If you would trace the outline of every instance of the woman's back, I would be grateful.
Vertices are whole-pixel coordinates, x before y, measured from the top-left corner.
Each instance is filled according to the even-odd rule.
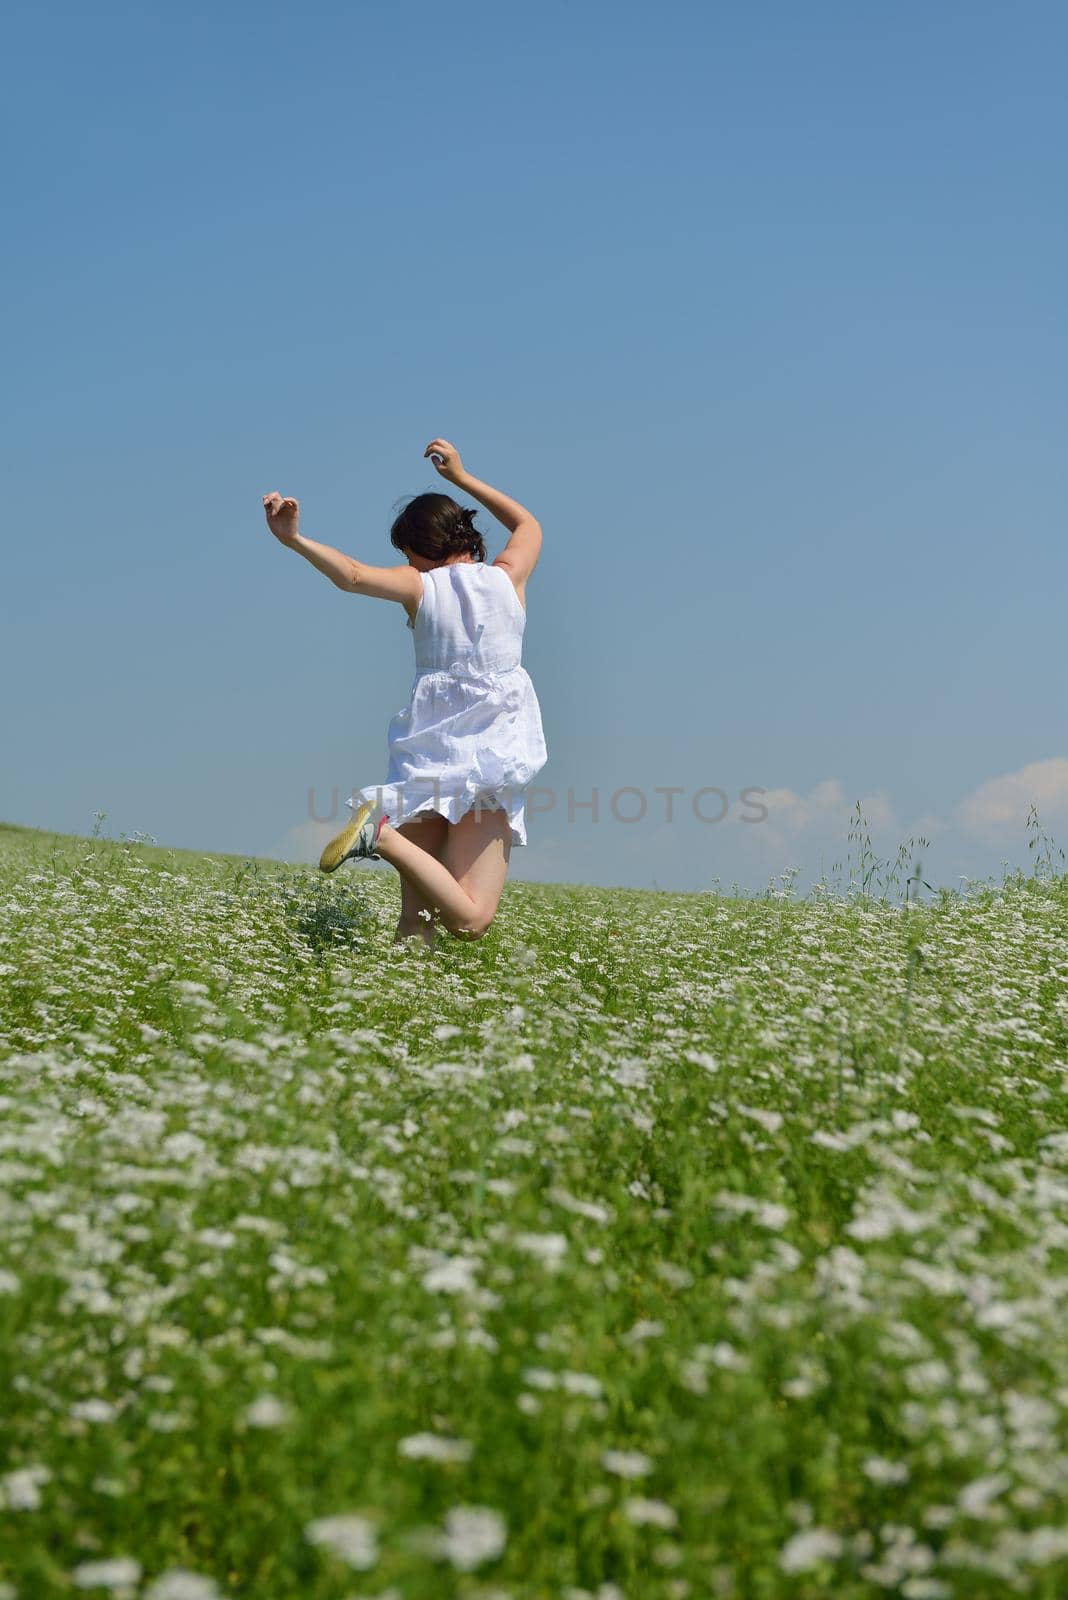
[[[423,572],[423,598],[413,624],[417,672],[455,671],[465,676],[512,670],[520,665],[526,614],[509,574],[502,568],[479,562],[455,562]]]

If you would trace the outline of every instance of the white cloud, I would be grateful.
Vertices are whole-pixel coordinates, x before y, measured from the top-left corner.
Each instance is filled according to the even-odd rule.
[[[834,777],[819,782],[805,797],[789,789],[768,790],[761,798],[777,828],[794,837],[809,829],[833,824],[843,829],[843,837],[856,806],[856,801],[847,800],[841,782]],[[862,814],[869,828],[880,828],[895,825],[893,808],[884,794],[876,793],[859,798]]]
[[[343,824],[338,820],[331,822],[320,822],[310,820],[292,827],[270,847],[266,854],[271,859],[290,863],[317,864],[324,846],[340,829]]]
[[[926,813],[919,817],[908,831],[913,837],[933,840],[938,836],[946,833],[951,828],[951,824],[944,818],[934,813]]]
[[[1068,758],[1057,757],[1031,763],[1018,770],[986,780],[960,802],[955,811],[956,821],[965,831],[981,838],[1002,837],[1005,830],[1011,829],[1023,836],[1030,804],[1036,804],[1042,822],[1068,817]]]

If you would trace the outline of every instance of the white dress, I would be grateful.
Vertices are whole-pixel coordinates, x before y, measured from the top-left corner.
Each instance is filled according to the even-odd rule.
[[[386,783],[355,790],[349,806],[373,800],[382,806],[395,826],[421,812],[436,811],[455,824],[472,807],[507,810],[513,845],[526,845],[525,791],[547,760],[540,709],[532,681],[520,661],[526,613],[506,569],[481,562],[457,562],[423,572],[423,596],[412,627],[414,636],[416,671],[408,705],[393,715],[388,730],[389,758]]]

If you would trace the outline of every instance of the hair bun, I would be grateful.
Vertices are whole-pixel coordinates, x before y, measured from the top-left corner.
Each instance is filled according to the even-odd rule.
[[[391,544],[410,558],[412,554],[420,555],[434,564],[439,564],[459,554],[469,554],[479,561],[486,561],[484,537],[475,520],[479,508],[463,506],[449,496],[435,492],[412,497],[394,519],[390,532]]]
[[[468,546],[481,538],[473,524],[474,512],[469,508],[461,508],[457,523],[457,534]]]

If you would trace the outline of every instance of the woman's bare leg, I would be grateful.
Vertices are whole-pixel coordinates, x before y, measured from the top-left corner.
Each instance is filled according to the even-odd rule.
[[[394,938],[396,944],[413,937],[421,937],[430,949],[436,941],[432,907],[408,878],[401,874],[401,911]],[[412,842],[430,856],[440,861],[444,855],[448,825],[445,818],[435,813],[425,813],[400,826],[394,831]]]
[[[452,874],[460,889],[467,894],[479,910],[473,936],[479,937],[486,932],[496,916],[507,875],[511,849],[511,827],[506,812],[500,811],[478,813],[473,810],[464,815],[458,823],[449,827],[445,848],[444,864]]]
[[[503,810],[477,812],[473,808],[457,824],[449,824],[443,859],[439,860],[405,834],[405,825],[395,828],[384,822],[375,847],[382,858],[394,865],[423,903],[434,908],[447,931],[459,937],[481,938],[495,917],[506,877],[511,845],[511,831],[507,815]]]

